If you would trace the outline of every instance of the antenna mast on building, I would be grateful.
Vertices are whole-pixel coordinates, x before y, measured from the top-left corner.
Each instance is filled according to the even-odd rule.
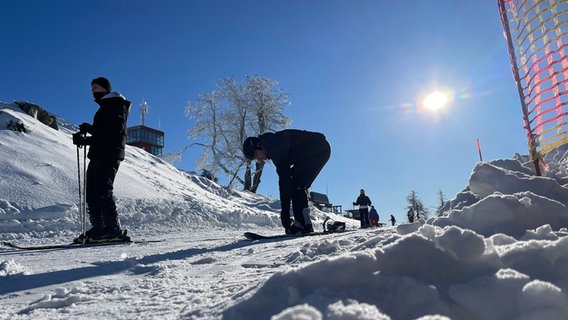
[[[145,117],[148,112],[149,107],[146,101],[142,101],[144,102],[140,105],[141,121],[142,126],[144,126],[145,122]]]
[[[141,125],[133,126],[127,129],[127,144],[141,148],[150,153],[158,157],[162,157],[162,152],[164,145],[164,132],[162,131],[145,126],[145,119],[149,109],[148,103],[143,98],[143,101],[139,107],[141,118]]]

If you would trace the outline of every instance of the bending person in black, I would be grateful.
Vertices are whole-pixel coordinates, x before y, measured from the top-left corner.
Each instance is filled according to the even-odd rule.
[[[287,234],[306,233],[313,232],[313,227],[309,216],[308,199],[308,190],[319,173],[329,159],[331,152],[331,147],[323,134],[314,132],[291,129],[263,134],[258,137],[250,137],[245,140],[243,146],[244,155],[250,160],[271,160],[275,164],[279,180],[279,188],[281,204],[281,222]],[[294,222],[290,217],[290,202],[293,210]]]
[[[106,78],[100,77],[92,80],[91,87],[94,98],[99,107],[94,116],[92,124],[84,123],[79,126],[80,131],[73,135],[73,144],[80,146],[90,145],[88,154],[89,162],[87,170],[86,202],[90,221],[92,228],[73,241],[77,243],[108,241],[128,241],[126,234],[121,228],[113,195],[113,185],[120,163],[125,158],[126,125],[131,103],[118,92],[111,92],[111,84]]]

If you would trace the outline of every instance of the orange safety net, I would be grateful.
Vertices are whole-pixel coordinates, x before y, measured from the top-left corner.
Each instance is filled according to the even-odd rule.
[[[568,144],[568,68],[567,51],[568,41],[568,2],[564,0],[498,0],[499,10],[508,44],[511,63],[521,101],[524,123],[527,134],[530,155],[532,160],[536,162],[545,154],[561,145]]]

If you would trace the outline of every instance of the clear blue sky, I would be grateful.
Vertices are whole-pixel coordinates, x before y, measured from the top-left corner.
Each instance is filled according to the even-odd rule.
[[[1,1],[0,101],[25,100],[35,103],[73,123],[90,122],[97,108],[90,93],[90,80],[98,76],[108,77],[114,87],[134,103],[128,125],[140,124],[138,107],[144,99],[151,105],[146,124],[166,132],[166,152],[178,151],[191,142],[185,135],[192,124],[184,114],[185,104],[214,89],[217,80],[230,76],[241,80],[246,75],[259,75],[279,82],[279,88],[290,94],[291,106],[285,111],[293,121],[292,127],[325,133],[332,146],[332,157],[312,187],[314,191],[328,193],[332,202],[350,209],[361,188],[365,188],[384,220],[393,213],[399,221],[404,220],[407,195],[414,189],[427,207],[437,206],[437,191],[441,189],[449,200],[466,185],[472,169],[479,159],[475,138],[481,139],[484,160],[511,158],[514,153],[527,154],[519,100],[511,73],[496,1],[414,0],[383,1],[375,0],[303,0],[269,1],[262,0],[154,1],[143,0],[67,1]],[[425,95],[435,89],[452,93],[452,102],[441,112],[428,112],[417,107]],[[259,192],[278,197],[275,169],[268,166]],[[194,161],[201,150],[194,148],[187,151],[178,167],[194,171]]]

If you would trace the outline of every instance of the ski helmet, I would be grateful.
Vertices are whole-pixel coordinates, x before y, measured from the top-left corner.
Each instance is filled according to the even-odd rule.
[[[257,150],[262,150],[261,142],[259,138],[257,137],[249,137],[244,141],[243,146],[243,153],[247,159],[252,160],[254,159],[254,151]]]

